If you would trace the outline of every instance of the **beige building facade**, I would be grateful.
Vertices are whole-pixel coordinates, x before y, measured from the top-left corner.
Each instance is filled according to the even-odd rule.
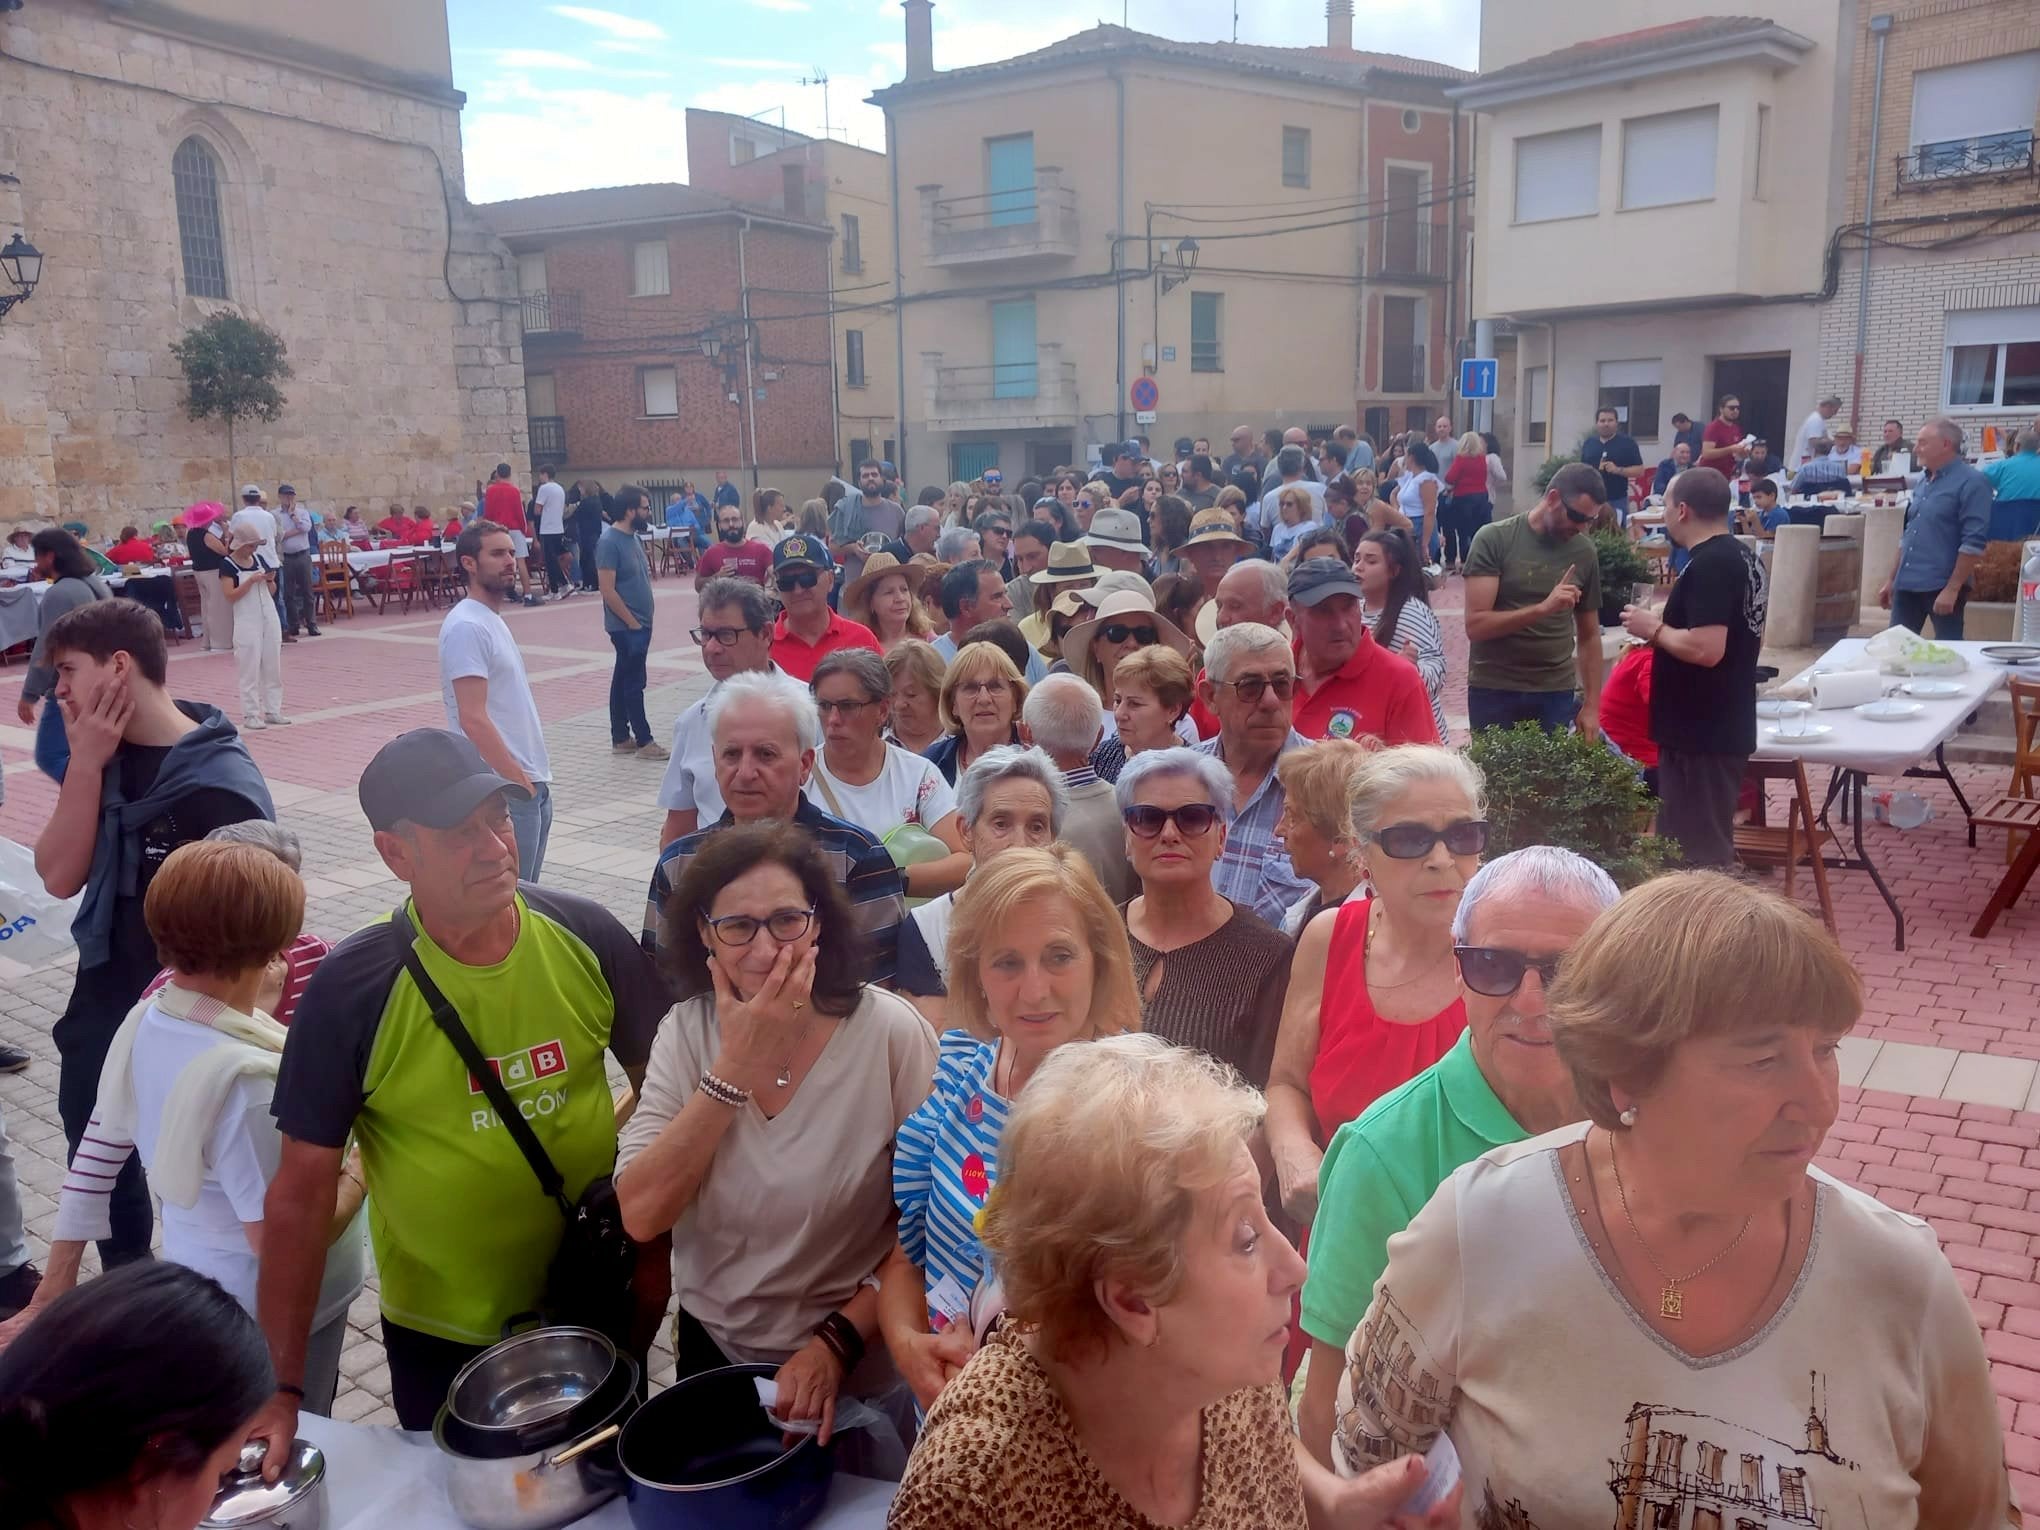
[[[445,9],[437,0],[259,0],[42,0],[0,18],[0,241],[21,230],[45,255],[40,287],[0,322],[0,525],[79,520],[99,534],[165,517],[196,499],[232,499],[224,428],[187,419],[171,342],[212,312],[239,311],[280,333],[295,371],[280,420],[239,426],[237,477],[273,487],[286,478],[317,508],[423,501],[438,507],[468,497],[499,460],[525,471],[527,448],[515,270],[506,247],[477,219],[463,196],[459,92],[452,87]]]
[[[1180,43],[1104,25],[1018,58],[950,72],[934,68],[928,0],[908,0],[906,79],[872,98],[885,110],[897,190],[903,467],[915,484],[1003,469],[1009,480],[1094,458],[1097,448],[1132,433],[1149,435],[1159,456],[1179,437],[1209,436],[1220,454],[1233,425],[1401,429],[1446,407],[1466,297],[1463,250],[1472,224],[1453,168],[1469,151],[1442,87],[1465,76],[1445,65],[1353,50],[1349,17],[1336,14],[1324,49]],[[1132,394],[1148,378],[1157,397],[1149,420]]]

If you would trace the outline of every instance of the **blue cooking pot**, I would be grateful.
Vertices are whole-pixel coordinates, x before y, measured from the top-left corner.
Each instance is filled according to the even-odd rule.
[[[775,1376],[776,1366],[754,1363],[711,1370],[684,1379],[646,1402],[626,1425],[617,1445],[629,1515],[635,1530],[801,1530],[818,1516],[826,1501],[834,1468],[833,1451],[804,1436],[790,1447],[783,1445],[784,1432],[758,1400],[753,1378]]]

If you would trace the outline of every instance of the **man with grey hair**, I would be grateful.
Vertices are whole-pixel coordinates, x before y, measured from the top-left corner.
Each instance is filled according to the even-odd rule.
[[[1282,432],[1279,446],[1263,467],[1261,490],[1264,496],[1276,488],[1282,477],[1280,462],[1282,452],[1294,446],[1300,455],[1302,478],[1311,483],[1319,482],[1314,455],[1310,449],[1309,432],[1301,427],[1290,427]]]
[[[1829,394],[1820,400],[1815,410],[1807,416],[1798,428],[1785,461],[1785,467],[1795,472],[1815,456],[1814,442],[1829,435],[1829,423],[1839,411],[1841,404],[1839,396]]]
[[[1920,633],[1931,613],[1935,638],[1942,642],[1962,641],[1971,576],[1985,549],[1993,492],[1989,480],[1962,457],[1962,429],[1951,420],[1941,416],[1920,427],[1914,453],[1924,475],[1913,492],[1902,536],[1899,563],[1879,589],[1879,604],[1891,610],[1893,624]]]
[[[1453,1171],[1493,1149],[1584,1119],[1568,1070],[1557,1054],[1545,1016],[1546,991],[1562,956],[1621,894],[1604,870],[1569,850],[1535,845],[1498,857],[1476,873],[1461,895],[1452,930],[1469,1024],[1451,1051],[1424,1072],[1372,1103],[1357,1119],[1337,1128],[1320,1167],[1318,1208],[1311,1230],[1310,1266],[1302,1296],[1301,1326],[1313,1342],[1298,1421],[1300,1439],[1326,1465],[1344,1349],[1388,1263],[1387,1246]]]
[[[707,580],[698,595],[698,624],[691,634],[714,685],[676,719],[667,764],[659,793],[659,805],[666,810],[659,841],[660,849],[722,816],[724,802],[717,784],[707,707],[721,685],[733,675],[758,672],[779,673],[771,654],[776,607],[763,588],[749,579],[726,575]]]
[[[1219,722],[1218,734],[1194,747],[1216,759],[1232,778],[1232,820],[1222,852],[1212,871],[1213,884],[1224,897],[1249,908],[1278,930],[1288,907],[1313,890],[1313,883],[1297,875],[1275,830],[1287,798],[1274,766],[1282,753],[1310,742],[1291,726],[1291,706],[1296,684],[1295,662],[1289,643],[1272,627],[1246,621],[1219,631],[1205,651],[1205,674],[1197,684],[1198,697]]]
[[[1021,714],[1021,735],[1049,756],[1061,773],[1069,804],[1059,838],[1082,853],[1117,906],[1140,890],[1125,850],[1125,833],[1111,783],[1098,776],[1090,761],[1102,733],[1102,708],[1096,689],[1074,674],[1060,672],[1047,676],[1028,693]]]
[[[641,942],[654,957],[673,939],[695,939],[694,931],[669,931],[663,915],[672,890],[709,835],[728,825],[769,820],[789,821],[808,831],[848,896],[859,933],[871,944],[867,981],[889,982],[895,967],[898,926],[905,913],[905,881],[887,849],[866,830],[824,812],[803,795],[821,738],[819,715],[811,692],[781,672],[730,675],[707,699],[706,722],[712,739],[715,777],[725,808],[717,821],[675,840],[662,851],[651,880]]]
[[[887,542],[884,549],[904,564],[917,555],[937,555],[938,540],[942,533],[940,509],[934,506],[920,504],[906,510],[903,530],[900,537]]]
[[[1213,598],[1200,607],[1196,624],[1198,640],[1208,645],[1220,630],[1242,623],[1256,623],[1282,632],[1288,616],[1287,600],[1288,574],[1279,564],[1257,556],[1234,563],[1217,582]],[[1219,731],[1219,719],[1204,703],[1200,694],[1194,694],[1189,715],[1201,739],[1213,738]]]
[[[975,529],[958,526],[952,526],[940,532],[934,547],[934,555],[939,562],[955,564],[980,558],[981,540]]]

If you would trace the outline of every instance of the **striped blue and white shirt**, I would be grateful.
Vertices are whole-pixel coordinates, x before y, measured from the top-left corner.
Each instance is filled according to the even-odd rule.
[[[925,1103],[897,1129],[893,1161],[893,1190],[899,1210],[898,1237],[904,1252],[924,1271],[930,1329],[937,1332],[965,1316],[968,1300],[986,1272],[987,1260],[976,1224],[997,1175],[997,1148],[1010,1105],[990,1087],[999,1047],[956,1029],[941,1036],[933,1087]]]

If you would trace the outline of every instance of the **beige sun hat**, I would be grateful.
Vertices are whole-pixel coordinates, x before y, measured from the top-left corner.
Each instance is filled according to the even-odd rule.
[[[1072,672],[1096,688],[1099,679],[1091,644],[1094,634],[1104,627],[1122,621],[1129,625],[1154,625],[1158,639],[1188,659],[1191,649],[1190,640],[1171,622],[1157,612],[1151,598],[1134,591],[1119,591],[1110,594],[1098,604],[1096,616],[1069,629],[1063,638],[1062,653]]]

